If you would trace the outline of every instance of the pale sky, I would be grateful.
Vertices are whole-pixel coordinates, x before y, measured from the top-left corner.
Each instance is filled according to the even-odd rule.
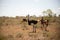
[[[60,12],[60,0],[0,0],[0,16],[25,16],[29,14],[30,15],[37,15],[35,16],[43,15],[42,12],[43,11],[47,9],[51,9],[53,12],[57,13],[57,16]]]

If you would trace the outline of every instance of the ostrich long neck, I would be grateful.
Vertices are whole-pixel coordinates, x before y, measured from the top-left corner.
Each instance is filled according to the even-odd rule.
[[[28,22],[30,19],[29,14],[28,16]]]

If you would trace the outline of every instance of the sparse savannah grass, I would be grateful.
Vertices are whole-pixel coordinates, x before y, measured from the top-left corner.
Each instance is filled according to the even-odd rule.
[[[19,33],[15,36],[18,38],[22,38],[23,36],[23,34],[21,33]]]
[[[27,22],[22,22],[23,21],[22,19],[25,18],[27,19],[27,17],[19,17],[18,16],[15,18],[12,17],[12,18],[10,18],[8,17],[7,19],[6,17],[3,18],[3,17],[0,17],[0,40],[13,40],[16,38],[19,40],[19,38],[22,38],[21,40],[25,40],[23,38],[27,39],[25,37],[30,38],[30,37],[38,38],[36,40],[42,40],[40,38],[41,35],[43,36],[41,32],[44,32],[40,29],[41,28],[41,25],[39,21],[35,26],[36,27],[36,29],[39,29],[39,33],[36,32],[36,33],[29,33],[31,31],[32,32],[33,29],[33,27],[29,27],[27,26],[28,25]],[[54,40],[60,40],[60,31],[59,30],[60,30],[60,17],[56,17],[56,22],[53,16],[51,19],[49,19],[48,17],[46,17],[44,19],[49,19],[50,20],[50,23],[51,25],[48,26],[48,27],[50,29],[49,32],[46,32],[46,35],[45,35],[47,37],[46,40],[51,40],[54,39]],[[31,19],[38,20],[39,19],[40,21],[41,17],[30,17]],[[9,25],[11,27],[11,29],[9,28],[7,29],[3,27],[3,26],[7,27]],[[10,31],[10,33],[12,33],[12,34],[9,34],[7,36],[3,36]],[[53,30],[57,30],[55,31],[56,33],[51,32],[51,30],[53,31]],[[6,30],[8,32],[4,33],[4,31],[3,30]],[[23,28],[23,29],[26,29],[27,28],[28,30],[21,30]],[[52,29],[52,26],[54,28],[56,27],[56,29]],[[15,33],[16,32],[17,34],[15,34],[13,35],[13,33]],[[55,26],[54,23],[57,25]],[[25,36],[28,35],[29,37]],[[16,26],[17,24],[18,26]],[[18,32],[20,32],[19,34]],[[38,30],[35,30],[38,31]],[[51,23],[53,23],[51,24]],[[2,27],[2,29],[1,28]],[[12,31],[14,31],[12,32]],[[25,32],[26,31],[26,33]],[[25,35],[25,34],[27,34]],[[14,36],[15,35],[15,37]],[[56,24],[57,23],[57,24]],[[52,24],[53,24],[53,25]],[[32,26],[32,25],[31,25]],[[15,26],[16,26],[16,27]],[[21,27],[20,27],[21,26]],[[14,27],[15,27],[15,28]],[[28,27],[28,28],[27,27]],[[29,28],[29,29],[28,28]],[[2,31],[3,31],[3,32]],[[2,34],[1,33],[2,33]],[[4,34],[3,33],[4,33]],[[30,40],[30,39],[29,40]]]

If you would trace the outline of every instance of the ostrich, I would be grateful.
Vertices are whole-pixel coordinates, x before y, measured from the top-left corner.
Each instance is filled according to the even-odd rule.
[[[38,21],[36,20],[30,20],[29,15],[28,16],[28,25],[34,24],[34,25],[38,23]]]
[[[42,27],[40,28],[45,28],[45,31],[47,31],[47,25],[48,27],[49,21],[50,20],[45,20],[44,21],[43,16],[41,20],[40,19]],[[44,26],[45,24],[46,26],[46,27]]]
[[[28,25],[31,25],[33,22],[33,24],[37,24],[38,21],[34,20],[29,20],[29,17],[28,20],[26,19],[24,17],[23,22],[27,22],[28,21]]]
[[[22,20],[28,22],[28,26],[29,25],[33,24],[33,32],[37,33],[36,32],[36,29],[34,25],[35,25],[39,22],[36,20],[30,20],[30,18],[28,14],[28,19],[24,19]]]
[[[33,24],[33,32],[37,33],[36,32],[36,27],[34,25],[35,25],[39,22],[36,20],[30,20],[29,14],[28,16],[28,25],[29,25]]]

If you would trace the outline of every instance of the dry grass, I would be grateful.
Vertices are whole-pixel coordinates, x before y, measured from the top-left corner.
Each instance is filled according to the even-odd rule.
[[[53,18],[50,18],[53,20],[50,20],[50,24],[47,29],[50,31],[48,32],[41,30],[41,26],[40,22],[34,26],[36,26],[36,33],[31,32],[33,31],[33,26],[32,25],[28,25],[27,22],[22,22],[22,19],[25,18],[27,19],[27,17],[19,17],[17,16],[16,18],[12,18],[11,16],[11,18],[7,17],[6,18],[4,17],[0,17],[0,40],[60,40],[60,31],[59,33],[60,27],[60,19],[59,18],[55,18],[57,19],[55,22]],[[36,19],[40,19],[40,17],[36,18],[31,17],[31,19],[38,20]],[[47,19],[49,18],[44,18]]]

